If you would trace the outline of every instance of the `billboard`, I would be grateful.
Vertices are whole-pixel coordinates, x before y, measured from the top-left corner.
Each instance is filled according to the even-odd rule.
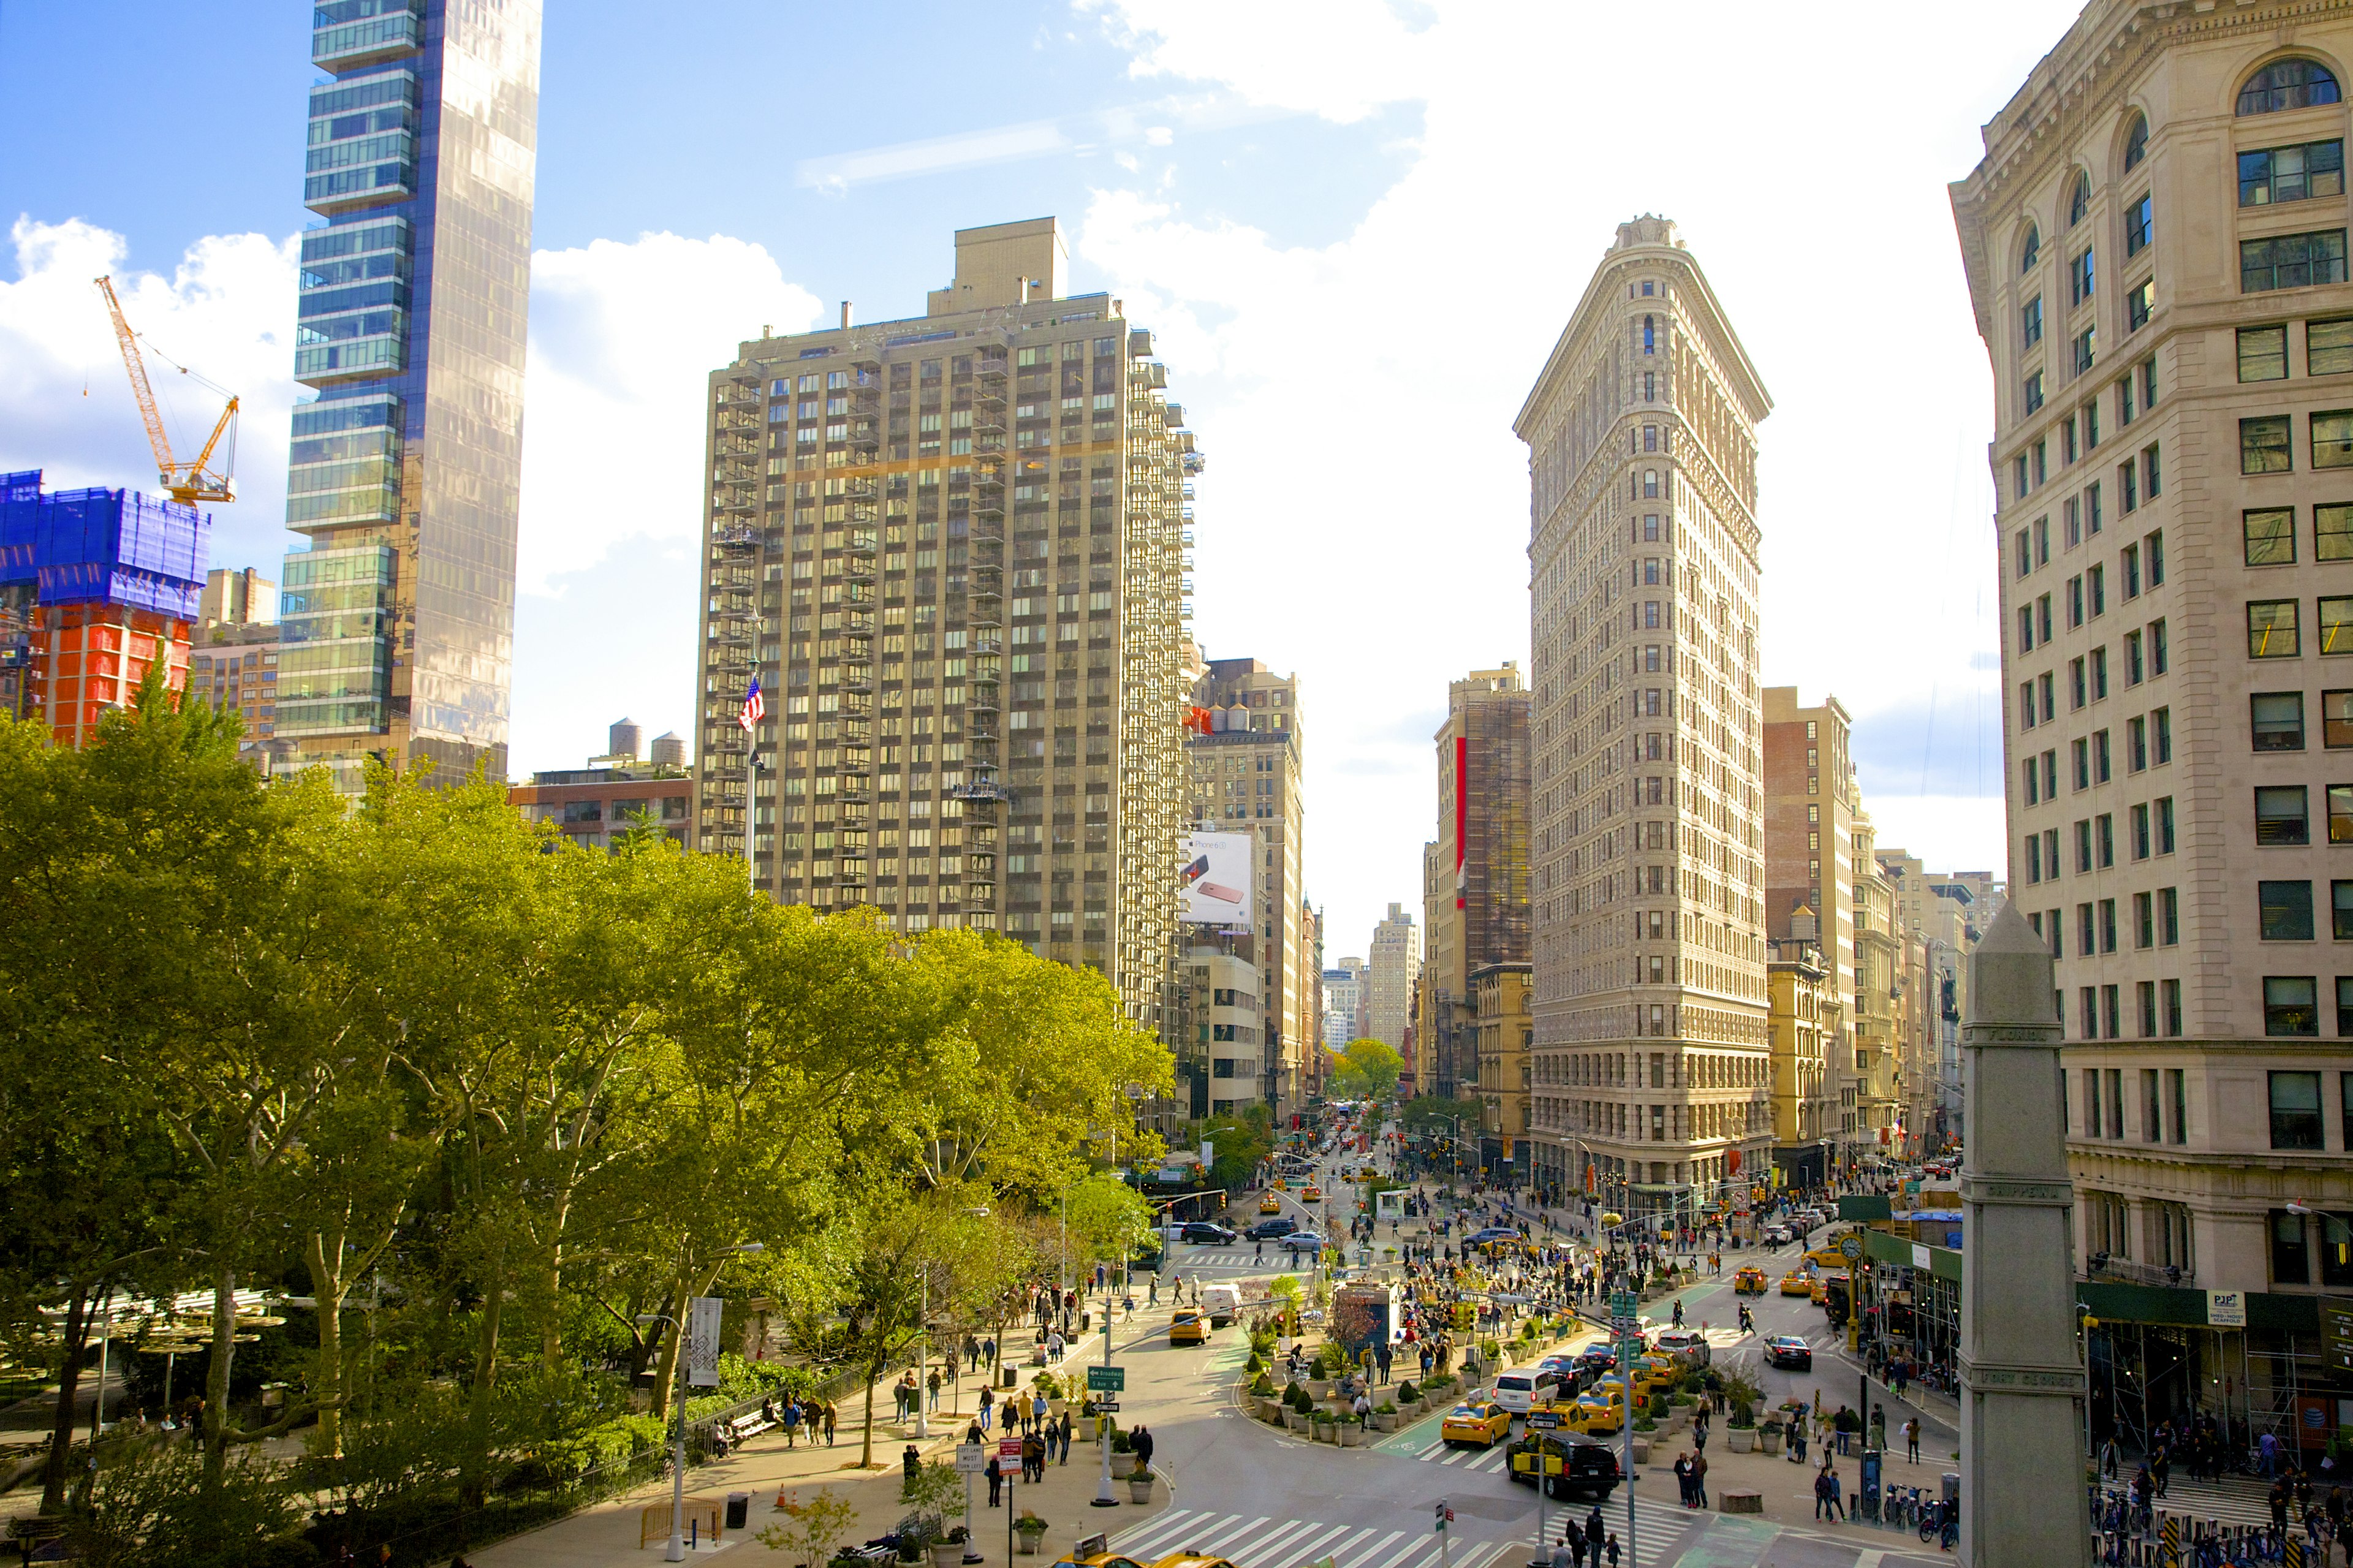
[[[691,1297],[686,1344],[689,1387],[717,1387],[720,1381],[718,1367],[722,1332],[723,1298]]]
[[[1180,879],[1181,900],[1180,919],[1189,923],[1254,928],[1254,837],[1247,833],[1194,832],[1185,837]]]

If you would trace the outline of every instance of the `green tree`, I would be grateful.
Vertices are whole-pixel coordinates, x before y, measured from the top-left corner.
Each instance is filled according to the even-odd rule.
[[[1341,1098],[1385,1100],[1395,1091],[1405,1066],[1401,1054],[1378,1038],[1366,1037],[1352,1041],[1338,1057],[1335,1088]]]

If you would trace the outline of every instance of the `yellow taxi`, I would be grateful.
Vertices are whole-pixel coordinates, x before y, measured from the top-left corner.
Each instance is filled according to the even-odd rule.
[[[1205,1554],[1198,1552],[1187,1551],[1175,1553],[1160,1558],[1152,1568],[1236,1568],[1229,1560]]]
[[[1801,1269],[1792,1269],[1782,1277],[1778,1288],[1779,1294],[1786,1296],[1811,1296],[1813,1286],[1810,1273]]]
[[[1105,1551],[1075,1552],[1060,1560],[1054,1568],[1157,1568],[1157,1563],[1147,1565],[1135,1558]],[[1094,1542],[1082,1542],[1082,1547]]]
[[[1734,1282],[1736,1294],[1763,1294],[1767,1288],[1767,1276],[1762,1268],[1753,1266],[1744,1266],[1736,1270]]]
[[[1303,1202],[1311,1204],[1320,1201],[1323,1195],[1320,1187],[1311,1184],[1304,1187],[1300,1195]]]
[[[1210,1326],[1204,1312],[1191,1310],[1179,1310],[1173,1316],[1168,1332],[1170,1344],[1204,1343],[1209,1339]]]
[[[1273,1193],[1268,1193],[1261,1197],[1259,1205],[1259,1211],[1261,1215],[1279,1215],[1282,1211],[1281,1200]]]
[[[1580,1395],[1573,1406],[1561,1406],[1564,1428],[1586,1436],[1611,1436],[1620,1431],[1624,1424],[1624,1408],[1622,1401],[1603,1397],[1596,1391]]]
[[[1482,1401],[1459,1404],[1444,1418],[1441,1425],[1441,1439],[1449,1447],[1473,1443],[1482,1447],[1492,1447],[1497,1441],[1509,1437],[1513,1415],[1499,1405]]]
[[[1647,1401],[1654,1392],[1671,1392],[1682,1380],[1684,1370],[1673,1356],[1651,1355],[1637,1359],[1632,1373],[1633,1380],[1640,1397]]]
[[[1805,1254],[1802,1261],[1818,1268],[1837,1268],[1845,1267],[1848,1261],[1843,1254],[1835,1245],[1825,1245]]]

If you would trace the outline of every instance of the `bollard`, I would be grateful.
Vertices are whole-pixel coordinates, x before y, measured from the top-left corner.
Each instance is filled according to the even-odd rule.
[[[2284,1542],[2283,1562],[2286,1568],[2304,1568],[2306,1559],[2305,1543],[2301,1538],[2291,1533]]]

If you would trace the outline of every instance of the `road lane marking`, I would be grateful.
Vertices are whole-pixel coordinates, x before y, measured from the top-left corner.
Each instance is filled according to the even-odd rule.
[[[1405,1532],[1401,1531],[1392,1531],[1380,1539],[1358,1550],[1352,1548],[1353,1555],[1347,1563],[1338,1564],[1336,1568],[1365,1568],[1371,1559],[1398,1542]]]

